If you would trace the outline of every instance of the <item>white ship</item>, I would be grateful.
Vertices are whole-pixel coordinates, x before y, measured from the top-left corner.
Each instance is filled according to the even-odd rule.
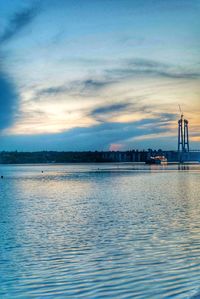
[[[168,162],[166,157],[164,156],[153,156],[155,157],[150,157],[149,161],[148,159],[146,163],[149,164],[160,164],[164,165],[162,164],[167,164],[167,162]]]

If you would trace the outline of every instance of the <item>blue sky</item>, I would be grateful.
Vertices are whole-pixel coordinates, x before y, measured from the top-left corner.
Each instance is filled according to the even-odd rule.
[[[0,2],[0,131],[1,137],[0,150],[104,150],[111,149],[116,150],[152,148],[177,149],[177,134],[178,104],[181,104],[190,125],[190,139],[192,148],[200,148],[200,32],[200,1],[178,0],[66,0],[51,0],[35,1],[9,0]]]

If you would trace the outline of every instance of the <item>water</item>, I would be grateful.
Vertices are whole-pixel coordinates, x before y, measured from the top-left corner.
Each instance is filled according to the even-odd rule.
[[[200,298],[200,194],[200,166],[186,166],[178,169],[178,166],[149,166],[126,164],[80,165],[0,166],[0,174],[5,176],[0,181],[0,299],[35,298],[152,298]]]

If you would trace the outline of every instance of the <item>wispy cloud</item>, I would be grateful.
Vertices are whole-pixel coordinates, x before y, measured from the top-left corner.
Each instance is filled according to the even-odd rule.
[[[130,114],[132,109],[133,108],[131,103],[127,102],[122,102],[120,103],[115,103],[110,105],[100,106],[90,111],[89,116],[96,120],[98,122],[100,122],[111,121],[112,117],[118,116],[121,115],[128,113]]]
[[[170,107],[169,101],[170,97],[174,98],[173,93],[177,86],[177,83],[183,85],[187,76],[196,83],[197,76],[193,76],[180,67],[152,60],[140,59],[122,59],[116,63],[117,67],[105,68],[100,75],[91,74],[85,78],[69,81],[60,85],[49,85],[49,87],[41,88],[41,85],[37,86],[31,88],[31,95],[26,103],[24,102],[23,110],[21,116],[21,126],[19,118],[16,131],[18,135],[27,131],[31,134],[34,134],[35,130],[32,125],[27,127],[27,114],[30,118],[33,125],[35,121],[38,132],[51,132],[53,126],[57,128],[56,131],[61,132],[71,128],[92,126],[96,124],[112,122],[115,123],[127,123],[133,121],[138,121],[144,119],[150,119],[162,117],[162,123],[159,124],[160,128],[164,126],[175,127],[175,120],[177,116]],[[33,119],[34,111],[39,108],[44,114],[43,120],[47,122],[39,126],[36,120],[38,116]],[[170,113],[161,113],[167,109],[169,109]],[[169,88],[172,92],[166,97]],[[143,77],[138,79],[138,73]],[[179,72],[179,75],[173,75]]]
[[[65,84],[58,86],[53,86],[46,88],[40,89],[36,91],[36,97],[49,96],[53,96],[65,93],[66,94],[79,94],[83,96],[84,94],[95,93],[110,85],[115,83],[114,81],[108,78],[108,79],[102,77],[101,79],[94,79],[88,78],[81,80],[75,80],[71,82],[66,82]]]
[[[143,1],[115,1],[104,4],[99,1],[89,1],[78,11],[76,1],[45,1],[33,0],[29,1],[19,0],[14,3],[1,5],[7,9],[1,11],[4,27],[0,31],[0,58],[4,55],[2,63],[4,67],[0,73],[0,95],[1,113],[0,128],[7,129],[2,132],[6,134],[30,135],[30,139],[35,135],[47,134],[47,140],[55,140],[77,145],[78,150],[81,143],[84,148],[97,148],[104,144],[121,144],[135,136],[151,136],[165,132],[173,128],[176,134],[176,109],[179,102],[184,106],[184,110],[190,113],[190,125],[193,121],[193,131],[198,133],[199,127],[194,127],[199,121],[198,113],[199,109],[199,95],[198,80],[200,76],[198,61],[198,13],[196,9],[198,1],[177,0],[161,1],[157,0]],[[19,107],[16,118],[14,109],[19,101]],[[32,28],[36,29],[28,36]],[[14,119],[14,125],[10,126]],[[50,138],[50,134],[56,138]]]
[[[29,148],[30,144],[30,140],[37,145],[37,149],[42,149],[46,148],[54,150],[59,149],[66,149],[66,145],[68,150],[108,150],[112,144],[126,144],[130,139],[135,140],[133,139],[140,136],[141,140],[143,135],[146,140],[146,136],[154,134],[162,136],[164,134],[168,132],[168,128],[167,124],[162,117],[157,117],[149,119],[144,119],[139,121],[133,122],[123,123],[111,122],[107,122],[87,127],[77,127],[58,134],[51,134],[25,135],[16,137],[12,137],[16,142],[23,143],[23,148]],[[4,136],[2,141],[6,140],[7,136]],[[124,148],[129,148],[128,145]],[[134,140],[133,143],[133,148],[134,146]]]
[[[37,90],[37,97],[44,96],[53,96],[64,93],[69,94],[78,94],[82,96],[86,95],[95,94],[100,91],[112,85],[116,85],[120,82],[135,79],[142,78],[162,78],[176,80],[182,79],[193,80],[200,79],[200,72],[190,71],[182,67],[174,65],[163,63],[158,61],[143,59],[136,59],[122,59],[114,63],[116,65],[108,68],[107,69],[106,64],[104,70],[102,70],[101,75],[96,76],[95,74],[91,74],[91,75],[81,80],[75,80],[64,84],[59,86],[52,86],[43,89]]]
[[[55,95],[64,93],[69,91],[69,88],[65,85],[61,85],[63,86],[54,86],[47,88],[42,89],[38,91],[37,91],[36,95],[37,97],[40,96],[55,96]]]
[[[18,12],[14,14],[8,23],[7,27],[0,37],[0,42],[1,44],[5,42],[7,42],[16,36],[26,27],[31,23],[38,13],[38,6],[35,6],[28,8]]]
[[[200,77],[200,73],[198,72],[189,71],[179,66],[176,66],[152,60],[142,59],[130,59],[122,61],[121,65],[115,68],[106,70],[106,75],[109,77],[120,80],[130,78],[139,77],[143,76],[144,77],[158,77],[174,79],[199,79]]]
[[[118,112],[123,110],[129,107],[131,105],[128,103],[119,103],[121,104],[106,105],[108,106],[99,107],[91,111],[91,115],[98,115],[110,113],[114,112]]]
[[[19,94],[16,86],[14,80],[6,73],[8,72],[2,69],[2,64],[5,64],[5,61],[2,59],[0,67],[0,104],[1,108],[0,113],[0,130],[4,129],[10,126],[14,121],[17,114],[19,103]],[[2,54],[2,48],[1,46],[5,43],[9,41],[19,34],[22,30],[32,22],[38,12],[38,6],[32,6],[31,8],[25,9],[14,14],[8,23],[7,27],[4,31],[0,36],[0,52],[1,56],[0,58],[6,56]]]

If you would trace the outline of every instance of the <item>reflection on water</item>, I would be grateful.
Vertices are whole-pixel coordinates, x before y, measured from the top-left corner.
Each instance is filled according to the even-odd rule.
[[[180,166],[175,165],[169,166],[149,166],[129,164],[97,164],[86,165],[0,166],[0,175],[4,176],[0,183],[0,298],[138,298],[189,298],[198,295],[200,276],[200,202],[199,197],[200,165]]]
[[[178,170],[181,171],[181,170],[184,171],[185,170],[189,171],[191,167],[188,165],[187,165],[182,164],[178,165]]]

